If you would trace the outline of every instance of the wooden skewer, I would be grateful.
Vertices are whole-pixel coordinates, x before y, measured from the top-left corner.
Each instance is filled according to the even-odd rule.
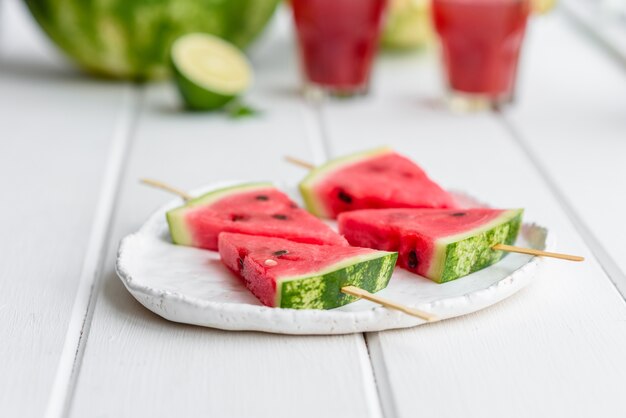
[[[549,252],[529,248],[525,248],[503,244],[497,244],[491,248],[495,250],[510,252],[540,256],[548,257],[566,260],[579,262],[584,261],[584,257],[566,254]]]
[[[424,320],[429,322],[436,321],[436,317],[430,314],[392,301],[371,293],[363,289],[353,286],[346,286],[341,289],[342,293],[348,294],[357,297],[377,303],[388,308],[400,311],[404,313]]]
[[[312,164],[308,162],[291,156],[285,156],[285,160],[291,163],[310,170],[315,168],[315,165]]]
[[[165,183],[152,179],[142,178],[144,179],[140,179],[141,182],[147,185],[164,190],[177,195],[181,197],[183,200],[188,201],[194,198],[193,196],[179,189]]]
[[[436,319],[432,315],[393,302],[375,295],[363,289],[353,286],[346,286],[341,289],[342,292],[348,294],[375,302],[389,308],[401,311],[409,315],[415,316],[428,321],[433,321]],[[179,189],[162,182],[156,180],[143,178],[139,180],[143,183],[169,192],[177,195],[187,201],[193,198],[191,195]]]

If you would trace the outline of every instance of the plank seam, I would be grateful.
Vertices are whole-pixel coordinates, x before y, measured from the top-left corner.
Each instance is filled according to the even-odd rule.
[[[626,302],[626,276],[617,264],[574,209],[572,205],[564,194],[563,194],[545,168],[535,156],[531,148],[526,142],[515,126],[504,113],[497,111],[496,116],[510,134],[513,140],[522,151],[532,164],[555,198],[558,204],[565,213],[576,230],[588,247],[609,279],[613,284],[617,292],[623,301]]]
[[[126,90],[120,118],[113,132],[101,189],[80,276],[78,285],[64,342],[44,417],[49,418],[61,418],[68,414],[89,333],[93,313],[98,294],[100,279],[110,235],[110,229],[119,193],[119,186],[126,162],[131,140],[138,117],[141,99],[141,92],[138,87],[132,86]]]
[[[579,33],[584,34],[588,41],[592,41],[614,60],[615,60],[622,69],[626,69],[626,56],[605,37],[598,29],[593,26],[581,16],[582,11],[577,10],[574,6],[564,2],[560,7],[561,14],[565,16],[567,21],[573,26],[579,29]]]
[[[327,161],[332,154],[333,155],[330,137],[325,119],[324,113],[323,102],[323,98],[312,103],[314,112],[318,123],[320,134],[320,145],[324,153]]]
[[[305,99],[302,106],[302,114],[307,141],[312,153],[311,162],[317,165],[324,163],[329,157],[328,149],[326,145],[325,134],[319,112],[319,101],[312,99]]]
[[[395,402],[393,398],[393,392],[390,384],[388,372],[384,358],[382,345],[380,342],[380,332],[368,333],[364,334],[364,340],[369,360],[372,377],[374,381],[378,402],[378,406],[381,416],[388,418],[394,418],[398,416]],[[378,357],[374,357],[372,353],[378,353]]]
[[[357,349],[360,363],[363,374],[363,387],[365,394],[365,401],[368,406],[368,410],[371,418],[385,418],[380,402],[378,389],[377,385],[376,376],[373,369],[372,362],[366,336],[360,333],[360,338],[357,337]]]
[[[324,116],[323,103],[324,98],[310,98],[306,100],[305,113],[305,120],[309,121],[308,137],[310,145],[314,153],[316,165],[322,163],[328,160],[332,154],[331,150],[330,137]],[[363,382],[362,380],[363,388],[366,398],[365,402],[368,404],[368,409],[372,418],[395,417],[395,415],[385,415],[381,403],[380,392],[366,336],[365,334],[361,333],[357,348],[359,352],[359,362],[361,366]]]

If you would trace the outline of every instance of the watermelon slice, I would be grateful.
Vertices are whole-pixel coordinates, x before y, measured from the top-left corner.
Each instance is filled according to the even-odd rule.
[[[235,232],[244,234],[279,237],[299,242],[343,246],[348,245],[346,240],[321,221],[303,209],[298,207],[289,197],[268,183],[252,183],[216,190],[189,201],[183,206],[166,212],[172,241],[177,244],[191,246],[217,251],[218,235],[222,232]]]
[[[519,232],[523,209],[502,210],[481,208],[460,210],[426,209],[402,209],[364,210],[340,214],[339,219],[339,230],[352,245],[372,248],[389,251],[399,251],[399,266],[440,283],[456,279],[496,263],[505,254],[501,251],[495,251],[491,249],[497,243],[513,244]]]
[[[388,208],[455,208],[455,203],[453,197],[430,179],[421,168],[410,160],[388,148],[381,148],[333,160],[312,170],[300,184],[300,190],[308,210],[319,217],[335,218],[341,212],[363,209]]]
[[[78,0],[25,0],[32,14],[51,39],[79,64],[90,72],[108,78],[114,77],[141,80],[161,78],[169,73],[167,58],[172,42],[181,35],[192,32],[210,33],[225,39],[240,47],[248,45],[260,32],[269,20],[280,1],[276,0],[108,0],[104,1]]]
[[[219,250],[222,261],[228,268],[243,278],[249,290],[265,305],[275,307],[299,309],[331,309],[358,300],[355,297],[342,293],[341,288],[349,284],[372,292],[376,292],[386,287],[391,276],[397,259],[397,253],[380,251],[365,248],[326,246],[298,243],[279,238],[272,238],[229,233],[221,233],[219,237]]]

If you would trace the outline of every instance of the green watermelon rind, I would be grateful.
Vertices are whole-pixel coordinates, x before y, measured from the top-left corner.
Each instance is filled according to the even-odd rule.
[[[168,224],[170,233],[173,243],[180,245],[193,246],[193,239],[191,231],[186,221],[185,216],[191,208],[208,205],[222,198],[236,194],[249,191],[274,187],[272,183],[266,182],[260,182],[258,183],[247,183],[239,184],[211,191],[188,201],[184,205],[166,212],[166,217]]]
[[[352,285],[373,293],[380,291],[386,287],[393,273],[399,253],[393,252],[377,251],[370,254],[349,257],[314,274],[280,279],[277,285],[277,290],[275,306],[283,308],[300,309],[332,309],[355,301],[359,298],[341,292],[342,287]]]
[[[509,245],[514,244],[519,232],[522,223],[523,209],[505,210],[501,215],[482,226],[473,230],[438,240],[435,249],[435,257],[430,267],[428,276],[439,283],[451,281],[492,265],[499,261],[506,253],[502,251],[496,251],[491,248],[496,244],[501,243]]]
[[[192,32],[207,32],[228,40],[240,48],[245,48],[262,32],[281,0],[150,0],[115,0],[103,1],[81,0],[25,0],[33,16],[52,41],[87,72],[100,77],[138,80],[161,79],[171,74],[171,67],[167,61],[171,43],[180,36]]]
[[[377,148],[345,156],[340,158],[334,159],[311,170],[305,178],[299,183],[299,191],[303,198],[307,210],[318,217],[330,217],[330,215],[320,199],[319,200],[315,192],[315,186],[329,175],[334,172],[347,166],[367,160],[371,158],[391,153],[394,151],[389,147],[380,147]]]

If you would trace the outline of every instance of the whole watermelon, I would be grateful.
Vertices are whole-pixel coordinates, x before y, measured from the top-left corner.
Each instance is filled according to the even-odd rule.
[[[190,32],[206,32],[222,37],[243,48],[258,35],[274,12],[280,0],[26,0],[31,12],[41,26],[54,42],[89,72],[108,77],[136,79],[147,79],[163,77],[169,73],[168,57],[170,45],[177,37]]]

